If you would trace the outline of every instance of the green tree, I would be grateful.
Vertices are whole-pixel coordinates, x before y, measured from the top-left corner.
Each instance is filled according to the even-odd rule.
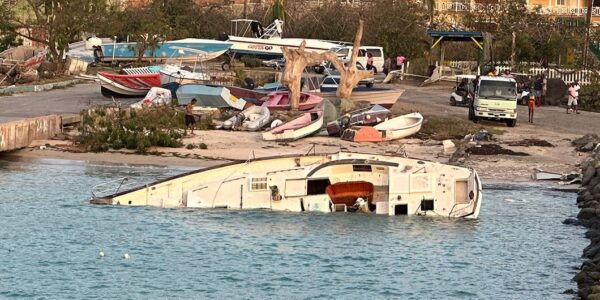
[[[4,2],[0,2],[0,52],[5,50],[10,47],[15,46],[19,44],[16,33],[16,27],[14,23],[9,18],[14,14],[8,5]]]
[[[26,8],[32,12],[33,18],[26,18],[26,13],[21,16],[14,14],[8,19],[26,29],[26,33],[17,32],[18,35],[36,42],[42,43],[48,47],[48,53],[51,61],[55,62],[61,68],[64,64],[63,54],[68,50],[68,44],[78,39],[83,32],[90,31],[94,26],[104,15],[106,11],[106,0],[25,0]]]

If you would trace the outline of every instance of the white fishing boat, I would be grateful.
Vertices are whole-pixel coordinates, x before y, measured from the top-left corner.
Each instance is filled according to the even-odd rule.
[[[380,132],[383,140],[394,140],[404,138],[415,134],[419,132],[422,126],[423,120],[423,116],[419,113],[415,112],[390,119],[373,127],[379,132]]]
[[[283,21],[277,19],[265,29],[257,20],[243,19],[231,20],[231,30],[229,36],[223,36],[222,39],[227,39],[232,45],[229,51],[237,55],[250,55],[259,56],[265,58],[277,58],[283,56],[282,47],[298,48],[303,41],[306,41],[305,50],[321,53],[328,51],[332,48],[337,47],[345,43],[327,41],[314,39],[286,38],[282,37],[283,25]]]
[[[161,84],[167,84],[173,82],[181,84],[196,83],[209,82],[211,78],[208,74],[201,72],[194,72],[193,68],[183,67],[178,66],[169,64],[165,64],[160,66],[159,72],[160,76]]]
[[[268,124],[270,117],[270,112],[268,108],[264,106],[253,105],[235,116],[232,117],[225,121],[222,126],[223,129],[238,129],[250,131],[256,131]]]
[[[127,177],[96,186],[92,190],[91,204],[98,204],[132,206],[151,206],[167,208],[217,208],[238,210],[243,209],[267,209],[278,211],[334,213],[352,211],[385,215],[414,215],[436,217],[477,218],[482,204],[482,185],[476,170],[415,159],[375,154],[340,152],[333,154],[296,155],[270,157],[230,163],[197,170],[147,184],[128,183]]]
[[[262,134],[263,140],[270,141],[293,141],[316,133],[321,130],[324,124],[324,110],[322,107],[318,107],[301,115],[301,116],[286,123],[284,123],[267,131]]]

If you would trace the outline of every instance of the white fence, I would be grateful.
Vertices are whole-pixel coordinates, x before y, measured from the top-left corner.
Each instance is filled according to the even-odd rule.
[[[528,75],[533,76],[541,74],[546,74],[548,78],[561,78],[567,85],[577,80],[582,85],[591,84],[592,76],[595,72],[587,70],[560,69],[552,68],[549,69],[537,67],[526,68]],[[467,69],[472,70],[477,68],[477,62],[473,61],[451,61],[447,63],[449,67],[462,70]],[[496,66],[497,71],[501,73],[507,70],[511,70],[511,66]]]

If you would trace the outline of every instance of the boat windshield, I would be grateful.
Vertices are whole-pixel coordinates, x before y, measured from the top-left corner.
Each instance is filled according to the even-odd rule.
[[[481,81],[478,92],[480,98],[489,99],[516,100],[516,83],[508,81],[497,81],[485,80]]]

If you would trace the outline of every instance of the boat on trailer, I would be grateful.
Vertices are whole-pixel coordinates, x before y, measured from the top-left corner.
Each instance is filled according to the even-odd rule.
[[[153,48],[146,49],[141,59],[144,61],[166,61],[172,59],[189,62],[197,61],[199,57],[198,52],[204,53],[201,59],[206,60],[213,59],[225,53],[232,45],[232,43],[222,41],[203,39],[188,38],[186,39],[160,42]],[[134,61],[138,61],[138,44],[134,42],[127,42],[123,43],[114,43],[102,44],[94,53],[96,60],[103,62]]]
[[[298,48],[303,41],[306,41],[305,50],[322,53],[346,43],[338,42],[333,42],[315,39],[287,38],[282,38],[283,25],[283,21],[279,20],[274,20],[274,22],[265,28],[256,20],[246,19],[237,19],[231,21],[231,28],[230,35],[221,37],[224,40],[228,40],[232,45],[229,51],[235,55],[252,55],[264,58],[278,58],[283,57],[282,47],[294,48]]]
[[[482,186],[477,172],[472,169],[404,157],[362,153],[341,152],[332,154],[293,155],[252,159],[242,162],[234,162],[193,171],[151,183],[128,188],[127,178],[93,187],[90,203],[96,204],[132,206],[152,206],[166,208],[266,209],[278,211],[334,213],[354,210],[384,215],[414,215],[465,218],[477,218],[482,204]]]

